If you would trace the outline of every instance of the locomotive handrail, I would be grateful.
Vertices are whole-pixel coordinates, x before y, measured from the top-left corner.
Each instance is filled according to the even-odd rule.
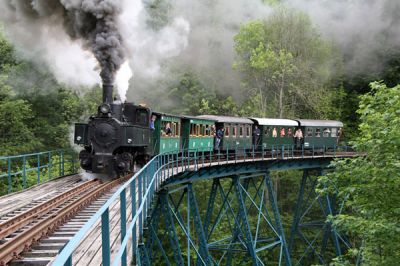
[[[198,149],[189,149],[178,152],[166,152],[153,157],[149,162],[118,189],[65,246],[53,263],[53,265],[72,265],[72,256],[76,248],[99,219],[101,219],[102,249],[102,265],[106,266],[113,265],[127,265],[127,247],[131,237],[132,239],[132,257],[136,256],[136,260],[140,260],[139,251],[139,247],[142,242],[143,231],[145,224],[145,219],[151,207],[155,194],[169,177],[178,173],[189,170],[196,171],[201,167],[210,166],[214,164],[242,162],[250,162],[255,160],[274,159],[315,158],[316,149],[305,151],[304,147],[296,148],[292,145],[275,145],[267,146],[261,145],[256,147],[230,150],[223,151],[219,150],[213,151],[198,151]],[[116,255],[111,262],[111,257],[109,223],[109,210],[112,205],[118,198],[120,201],[121,245]],[[126,215],[126,210],[127,192],[129,192],[131,201],[136,203],[131,205],[132,213],[130,220]],[[334,149],[329,151],[324,147],[319,157],[326,156],[336,157],[336,152],[340,147],[335,146]]]

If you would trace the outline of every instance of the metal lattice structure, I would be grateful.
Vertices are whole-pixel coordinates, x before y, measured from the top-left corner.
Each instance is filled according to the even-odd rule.
[[[351,248],[349,242],[344,235],[341,235],[331,223],[327,222],[327,218],[341,213],[343,209],[343,202],[337,203],[335,195],[320,195],[316,193],[316,186],[318,182],[317,178],[325,173],[320,169],[316,169],[313,176],[310,170],[304,170],[299,189],[296,205],[293,211],[293,222],[291,228],[290,237],[288,241],[288,248],[291,255],[298,265],[301,265],[305,259],[314,261],[317,263],[325,265],[329,263],[329,259],[336,256],[341,256],[343,253],[343,248]],[[296,249],[296,242],[306,246],[305,250]],[[317,216],[319,219],[315,220]]]
[[[148,264],[158,264],[165,261],[168,266],[176,263],[180,265],[264,265],[263,260],[273,259],[280,262],[285,261],[286,265],[291,265],[289,254],[271,179],[267,172],[262,175],[247,175],[213,179],[207,204],[207,209],[201,214],[193,183],[189,183],[170,190],[165,189],[160,192],[146,232],[145,247],[146,254],[142,258]],[[165,254],[174,254],[172,259]],[[249,219],[252,215],[256,219]]]
[[[306,183],[312,179],[307,173],[313,169],[320,172],[327,167],[333,158],[358,156],[354,153],[331,151],[324,151],[320,154],[297,152],[283,145],[273,153],[262,150],[237,150],[224,153],[212,152],[207,153],[188,150],[178,153],[168,153],[157,155],[110,198],[64,248],[55,261],[54,265],[72,265],[74,251],[89,230],[101,219],[103,265],[127,265],[131,258],[136,265],[271,265],[280,264],[284,265],[301,264],[301,255],[310,256],[308,250],[302,253],[295,248],[299,238],[309,242],[310,233],[305,234],[306,240],[301,236],[307,204],[303,204],[306,193]],[[295,169],[304,171],[291,230],[283,225],[280,212],[271,177],[273,171]],[[336,204],[330,196],[323,198],[318,196],[317,202],[322,203],[322,218],[325,240],[332,236],[336,254],[340,254],[342,239],[330,224],[325,223],[327,215],[336,213]],[[114,252],[110,250],[109,208],[116,200],[120,200],[120,249]],[[199,189],[203,192],[206,185],[210,186],[208,197],[199,199]],[[132,214],[129,218],[126,214],[127,199],[136,204],[130,204]],[[312,242],[310,244],[313,256],[318,254]],[[289,243],[287,239],[285,234],[289,234]]]

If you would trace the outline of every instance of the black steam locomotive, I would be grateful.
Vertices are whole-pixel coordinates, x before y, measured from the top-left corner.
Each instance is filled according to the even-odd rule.
[[[149,127],[152,111],[148,108],[130,103],[123,103],[112,100],[113,85],[103,85],[103,103],[99,106],[97,115],[91,116],[88,123],[79,123],[75,124],[74,142],[79,145],[83,145],[84,149],[80,152],[79,157],[82,169],[94,173],[100,173],[112,176],[133,171],[134,162],[142,164],[153,154],[150,149],[153,140],[152,135],[152,131]]]

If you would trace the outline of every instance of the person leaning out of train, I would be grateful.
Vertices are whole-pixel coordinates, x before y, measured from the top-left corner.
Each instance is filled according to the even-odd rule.
[[[292,137],[292,130],[290,127],[288,130],[288,137]]]
[[[275,138],[277,137],[277,130],[274,126],[272,133],[272,137]]]
[[[171,136],[172,134],[171,126],[170,123],[166,123],[165,130],[166,135]]]
[[[280,135],[281,139],[283,136],[284,138],[286,134],[285,133],[285,128],[281,128]]]
[[[156,117],[155,115],[152,115],[150,123],[150,129],[154,130],[155,129],[155,125]]]
[[[216,129],[215,125],[211,125],[211,136],[216,136]]]

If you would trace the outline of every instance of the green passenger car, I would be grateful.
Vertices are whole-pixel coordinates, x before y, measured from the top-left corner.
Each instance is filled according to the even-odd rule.
[[[310,149],[333,148],[337,146],[342,131],[343,123],[339,121],[325,120],[310,120],[300,119],[296,121],[298,121],[304,137],[304,149]]]
[[[177,116],[169,115],[158,113],[153,112],[152,120],[154,121],[154,129],[153,138],[154,140],[153,145],[155,153],[156,154],[167,152],[179,152],[181,145],[181,136],[180,132],[181,128],[181,118]]]
[[[214,120],[201,119],[194,117],[186,117],[188,116],[182,118],[182,125],[181,130],[182,134],[181,136],[182,150],[189,149],[195,149],[199,151],[209,151],[213,150],[214,142]]]
[[[299,124],[296,120],[282,119],[257,118],[251,118],[254,122],[253,131],[255,126],[259,127],[261,135],[259,140],[257,144],[254,144],[258,147],[262,145],[265,149],[269,149],[273,147],[278,146],[284,145],[290,146],[294,145],[294,137],[295,131]]]
[[[227,150],[244,149],[248,149],[252,148],[252,128],[253,122],[249,119],[245,118],[224,116],[206,115],[198,116],[198,118],[213,120],[215,121],[216,133],[219,129],[223,129],[224,131],[223,137],[219,146],[219,147],[214,146],[214,149]]]

